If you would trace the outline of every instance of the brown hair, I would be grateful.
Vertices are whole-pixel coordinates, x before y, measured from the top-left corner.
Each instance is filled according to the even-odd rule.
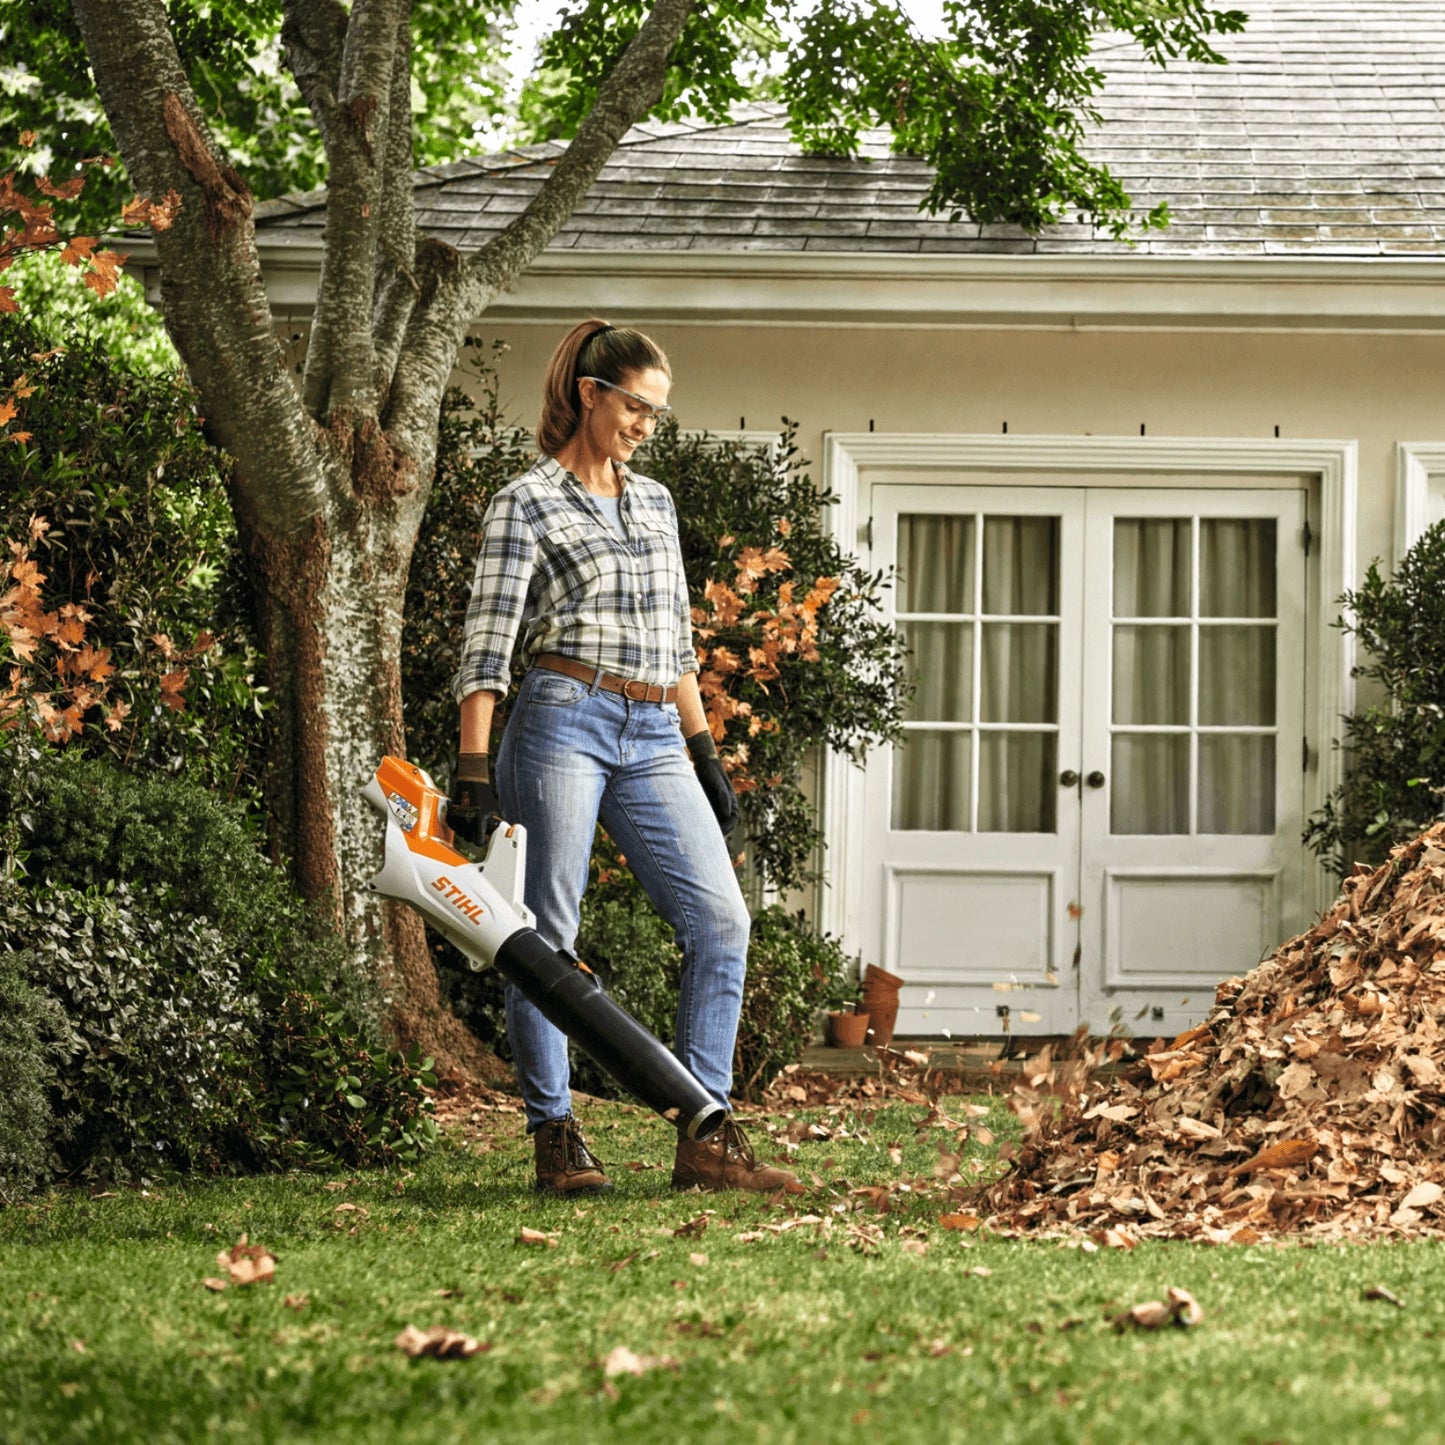
[[[620,385],[626,373],[655,368],[671,377],[670,364],[660,347],[644,334],[631,328],[618,328],[595,316],[574,326],[555,348],[544,379],[542,411],[536,434],[539,449],[546,455],[555,455],[573,436],[580,422],[581,406],[577,383],[578,376],[591,376]]]

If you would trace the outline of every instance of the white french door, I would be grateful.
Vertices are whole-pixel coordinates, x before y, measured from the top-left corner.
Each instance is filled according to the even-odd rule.
[[[929,1034],[1065,1031],[1082,1022],[1102,1032],[1118,1021],[1140,1032],[1166,1032],[1202,1018],[1219,979],[1248,968],[1303,917],[1301,832],[1305,633],[1302,491],[878,485],[872,489],[876,562],[899,569],[893,604],[918,677],[902,745],[870,760],[864,790],[870,855],[862,921],[864,954],[907,979],[899,1028]]]

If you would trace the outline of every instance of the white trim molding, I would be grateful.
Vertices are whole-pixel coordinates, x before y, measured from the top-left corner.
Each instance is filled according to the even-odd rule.
[[[1399,442],[1396,446],[1396,475],[1394,561],[1396,566],[1421,534],[1434,522],[1445,518],[1445,442]]]
[[[1445,328],[1445,260],[1439,257],[1201,256],[897,253],[802,251],[734,251],[558,248],[540,254],[509,290],[493,299],[485,314],[485,325],[543,324],[552,328],[593,312],[617,312],[649,326],[701,323],[710,325],[997,329],[1294,331],[1440,334]],[[315,303],[323,251],[318,228],[290,232],[261,224],[255,241],[270,301],[277,313],[303,319]],[[130,256],[153,301],[159,301],[159,270],[153,237],[110,237],[110,244]]]
[[[1030,485],[1057,483],[1118,487],[1167,485],[1170,474],[1197,482],[1200,477],[1301,478],[1314,483],[1306,514],[1313,534],[1307,569],[1307,673],[1306,722],[1309,754],[1303,805],[1309,817],[1342,782],[1343,758],[1335,744],[1342,717],[1353,709],[1353,638],[1333,625],[1340,595],[1355,585],[1358,443],[1350,440],[831,433],[824,436],[824,482],[834,496],[828,520],[845,553],[860,553],[868,543],[860,499],[868,471],[886,470],[893,481],[905,470],[913,482],[968,485],[974,473],[980,485],[999,485],[999,473],[1022,474]],[[868,839],[864,836],[864,770],[830,752],[824,756],[822,793],[826,847],[825,878],[817,912],[820,927],[842,938],[846,949],[858,948]],[[1318,910],[1327,907],[1337,887],[1327,869],[1317,865],[1306,893]]]

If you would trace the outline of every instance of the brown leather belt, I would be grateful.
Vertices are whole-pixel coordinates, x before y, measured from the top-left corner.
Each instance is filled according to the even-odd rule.
[[[621,695],[633,701],[655,703],[675,703],[677,696],[677,687],[650,684],[638,679],[626,679],[604,672],[599,675],[595,667],[558,654],[541,654],[533,660],[532,666],[561,673],[591,685],[594,681],[603,690]]]

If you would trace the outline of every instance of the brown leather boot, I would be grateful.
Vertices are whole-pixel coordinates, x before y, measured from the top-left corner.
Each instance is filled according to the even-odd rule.
[[[699,1188],[711,1192],[734,1190],[772,1192],[796,1183],[796,1176],[787,1170],[759,1163],[741,1128],[729,1114],[718,1129],[705,1140],[690,1140],[683,1136],[679,1137],[672,1179],[673,1189]]]
[[[566,1196],[603,1193],[614,1186],[604,1173],[602,1165],[590,1151],[575,1119],[569,1116],[542,1124],[534,1133],[536,1189],[542,1192]]]

